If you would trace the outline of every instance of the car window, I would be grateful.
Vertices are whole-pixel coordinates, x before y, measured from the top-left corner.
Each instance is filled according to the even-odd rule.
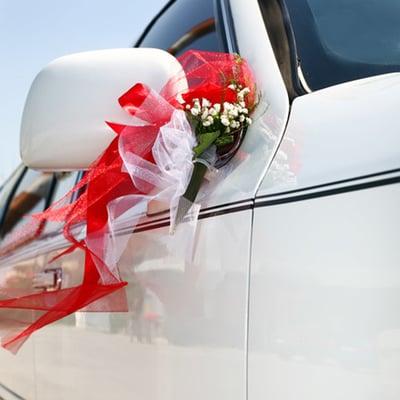
[[[179,55],[190,49],[195,49],[209,51],[224,51],[223,45],[217,32],[218,28],[214,14],[214,4],[213,0],[178,0],[173,3],[156,21],[138,44],[141,47],[147,47],[160,48],[168,51],[174,55]]]
[[[79,172],[56,172],[55,175],[55,184],[51,202],[54,203],[62,199],[60,206],[68,203],[72,201],[77,194],[73,193],[65,197],[68,193],[74,186],[77,183]],[[62,222],[55,222],[47,221],[44,229],[43,234],[47,234],[59,231],[62,228],[63,224]]]
[[[53,186],[54,179],[52,173],[40,172],[29,169],[27,169],[11,200],[8,205],[1,229],[1,234],[4,244],[8,242],[8,238],[19,228],[28,223],[29,219],[25,218],[27,215],[43,211],[46,207],[49,195]]]
[[[285,0],[294,37],[297,54],[298,62],[307,84],[313,91],[341,83],[371,76],[400,71],[400,48],[399,44],[400,26],[400,0],[338,0],[332,1],[310,0]],[[267,4],[270,0],[259,0]]]
[[[79,172],[59,172],[55,173],[56,180],[53,194],[52,198],[52,202],[55,202],[63,198],[74,186],[77,181]],[[66,201],[70,202],[70,196]]]
[[[8,179],[3,185],[0,190],[0,222],[1,220],[4,212],[7,206],[8,202],[9,199],[12,194],[12,192],[21,176],[24,172],[25,167],[21,164]]]

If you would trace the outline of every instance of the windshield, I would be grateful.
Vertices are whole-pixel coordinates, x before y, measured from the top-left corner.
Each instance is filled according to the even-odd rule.
[[[391,72],[400,71],[400,0],[285,0],[294,35],[299,65],[308,86],[313,90],[356,79]]]

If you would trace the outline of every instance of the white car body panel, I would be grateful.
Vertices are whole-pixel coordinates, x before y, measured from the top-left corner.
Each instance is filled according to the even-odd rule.
[[[19,400],[22,398],[31,399],[35,398],[36,384],[35,377],[35,354],[34,341],[26,344],[23,349],[19,352],[18,357],[10,353],[3,350],[0,356],[0,398],[7,400]]]
[[[120,266],[122,277],[130,283],[127,289],[130,309],[134,310],[138,301],[138,294],[143,290],[144,302],[141,313],[78,313],[35,334],[37,395],[39,399],[87,399],[95,388],[96,398],[106,400],[111,398],[168,399],[243,399],[245,395],[246,377],[246,332],[248,276],[250,253],[251,209],[200,220],[192,263],[185,262],[175,238],[168,235],[168,227],[148,230],[133,234]],[[63,264],[64,273],[72,286],[73,282],[67,277],[76,276],[74,271],[81,270],[82,258],[78,253],[67,257]]]
[[[259,196],[275,193],[285,190],[295,190],[391,170],[399,168],[400,128],[400,119],[398,113],[400,90],[400,74],[395,73],[353,81],[321,90],[296,98],[292,105],[290,117],[284,139],[279,151],[258,192]]]
[[[258,193],[255,206],[250,287],[248,398],[252,400],[271,398],[275,400],[304,399],[339,399],[364,400],[368,398],[395,399],[400,398],[400,386],[398,382],[400,327],[398,308],[400,304],[400,250],[398,242],[400,191],[399,151],[400,145],[400,121],[397,110],[400,93],[400,74],[390,74],[347,83],[308,94],[294,100],[284,139]]]
[[[270,398],[276,400],[302,399],[313,400],[333,400],[398,399],[400,395],[398,372],[400,364],[400,318],[399,314],[400,296],[400,250],[398,242],[400,187],[400,183],[279,204],[269,203],[255,209],[250,291],[248,398],[254,400]]]

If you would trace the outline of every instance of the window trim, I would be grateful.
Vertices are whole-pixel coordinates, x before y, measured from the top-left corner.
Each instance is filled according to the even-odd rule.
[[[225,50],[231,53],[239,53],[238,43],[236,33],[234,26],[234,22],[233,18],[230,4],[229,0],[214,0],[214,5],[216,22],[217,26],[220,21],[220,30],[222,42],[224,43]]]
[[[258,4],[261,12],[265,28],[269,35],[272,47],[288,93],[290,103],[292,103],[295,98],[311,92],[306,83],[298,61],[298,55],[293,28],[288,10],[284,0],[258,0]],[[279,31],[284,32],[281,36],[286,36],[281,39],[286,42],[288,50],[288,55],[289,61],[285,64],[289,66],[290,74],[284,72],[281,67],[279,61],[283,61],[280,58],[276,43],[273,39],[274,37],[270,22],[266,14],[266,9],[271,1],[274,1],[279,9],[280,15],[280,24]]]

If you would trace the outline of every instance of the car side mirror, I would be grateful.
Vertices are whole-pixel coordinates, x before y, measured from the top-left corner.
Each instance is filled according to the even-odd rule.
[[[23,162],[31,168],[49,171],[67,171],[85,169],[104,151],[115,135],[104,121],[110,121],[122,124],[129,124],[132,118],[118,105],[118,98],[135,84],[141,82],[159,92],[169,79],[182,71],[182,67],[174,57],[161,49],[128,48],[85,52],[62,57],[52,62],[37,75],[28,94],[22,118],[20,141],[20,151]]]

